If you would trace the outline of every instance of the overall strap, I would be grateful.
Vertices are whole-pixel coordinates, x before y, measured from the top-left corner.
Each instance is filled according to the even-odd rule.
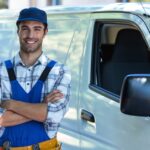
[[[8,74],[10,81],[16,80],[16,76],[13,68],[12,62],[10,60],[6,60],[5,63],[5,64]]]
[[[41,75],[39,79],[40,80],[44,82],[46,79],[49,73],[56,63],[57,62],[53,60],[49,62],[44,70]]]

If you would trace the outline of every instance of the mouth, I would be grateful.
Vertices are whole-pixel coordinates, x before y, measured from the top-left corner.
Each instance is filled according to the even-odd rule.
[[[26,42],[24,43],[29,44],[34,44],[38,41],[37,40],[33,40],[29,39],[31,40],[28,39],[24,41]]]

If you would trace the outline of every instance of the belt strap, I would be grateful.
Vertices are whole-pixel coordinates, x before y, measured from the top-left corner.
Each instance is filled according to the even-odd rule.
[[[11,147],[10,150],[61,150],[61,144],[56,140],[58,139],[54,138],[46,141],[42,142],[41,142],[37,144],[32,145],[23,147]]]
[[[14,71],[13,66],[10,60],[6,60],[8,61],[5,61],[5,63],[9,77],[10,81],[16,80],[16,76]]]
[[[53,60],[49,62],[44,70],[41,75],[39,79],[40,80],[44,82],[46,79],[49,73],[53,67],[53,66],[57,63]]]

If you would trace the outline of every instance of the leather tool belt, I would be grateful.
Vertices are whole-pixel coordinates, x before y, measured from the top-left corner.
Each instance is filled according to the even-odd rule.
[[[58,139],[54,138],[49,140],[41,142],[40,143],[28,146],[18,147],[5,146],[5,144],[3,148],[0,148],[0,150],[2,149],[3,150],[61,150],[61,144],[56,140]]]

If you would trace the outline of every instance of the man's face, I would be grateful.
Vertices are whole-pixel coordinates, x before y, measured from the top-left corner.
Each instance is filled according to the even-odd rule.
[[[43,24],[39,22],[35,21],[22,21],[19,25],[18,30],[18,34],[20,43],[20,47],[21,51],[23,51],[27,53],[32,53],[30,52],[34,53],[32,52],[42,51],[42,45],[43,39],[46,33],[47,33],[47,29],[45,29]]]

